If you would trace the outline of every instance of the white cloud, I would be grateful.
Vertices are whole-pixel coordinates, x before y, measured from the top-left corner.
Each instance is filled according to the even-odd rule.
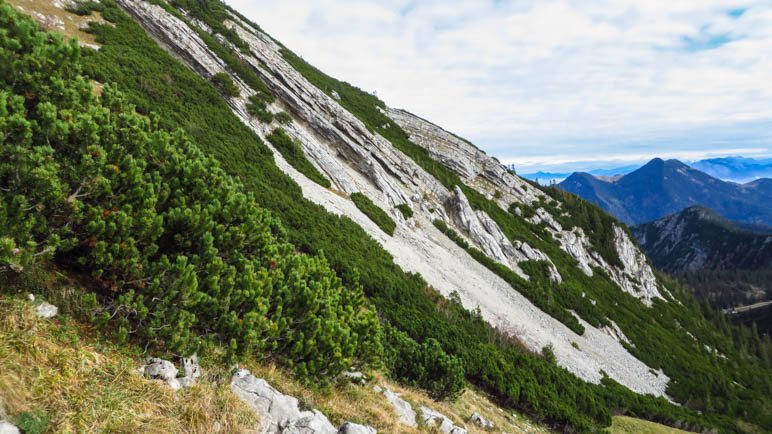
[[[405,108],[465,137],[503,160],[546,161],[550,158],[602,159],[611,156],[664,156],[679,152],[711,154],[716,149],[752,149],[770,154],[772,108],[772,3],[755,0],[636,0],[549,1],[371,0],[229,0],[230,4],[260,24],[264,29],[326,73],[374,91],[391,106]]]

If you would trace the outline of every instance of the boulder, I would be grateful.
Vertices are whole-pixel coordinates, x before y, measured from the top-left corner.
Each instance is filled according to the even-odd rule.
[[[486,419],[478,413],[474,412],[470,417],[469,422],[474,424],[484,429],[494,429],[495,427],[493,422]]]
[[[370,426],[362,425],[349,422],[345,422],[339,429],[337,434],[377,434],[377,430]]]
[[[43,302],[36,307],[36,315],[42,318],[47,319],[51,318],[57,315],[59,309],[55,306],[46,302]]]
[[[21,434],[20,430],[14,425],[9,422],[0,420],[0,434]]]

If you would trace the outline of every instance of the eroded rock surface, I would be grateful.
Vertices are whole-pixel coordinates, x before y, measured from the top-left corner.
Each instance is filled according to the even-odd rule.
[[[362,425],[349,422],[345,422],[340,428],[337,434],[377,434],[377,430],[370,426]]]
[[[416,413],[408,402],[401,398],[400,395],[388,389],[377,386],[373,386],[375,391],[382,394],[393,407],[398,417],[399,424],[400,423],[407,426],[414,427],[418,426],[417,424]]]
[[[240,369],[233,375],[231,383],[231,390],[260,416],[259,433],[265,434],[335,434],[339,431],[331,424],[324,414],[316,410],[300,410],[299,401],[294,397],[281,393],[264,380],[256,377],[245,369]]]
[[[441,413],[424,406],[423,405],[420,409],[421,418],[423,422],[427,427],[432,428],[436,427],[438,431],[444,434],[467,434],[467,430],[462,427],[456,426],[448,417]]]

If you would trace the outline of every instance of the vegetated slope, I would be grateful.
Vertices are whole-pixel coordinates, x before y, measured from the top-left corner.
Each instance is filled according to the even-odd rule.
[[[677,213],[649,223],[633,227],[633,232],[648,255],[660,269],[686,279],[695,290],[698,297],[710,300],[714,307],[721,308],[754,303],[772,298],[772,233],[758,233],[741,228],[710,210],[700,206],[694,206]]]
[[[772,189],[768,182],[762,180],[742,185],[722,181],[688,166],[676,160],[664,160],[656,158],[637,170],[612,181],[606,181],[584,173],[575,173],[558,185],[563,189],[578,195],[598,205],[627,224],[639,224],[649,222],[679,211],[693,205],[701,205],[711,209],[730,220],[752,224],[772,225],[772,207],[767,206],[772,197]]]
[[[674,424],[734,428],[733,417],[741,417],[767,427],[769,384],[756,381],[768,372],[756,355],[760,348],[718,331],[700,314],[698,306],[676,285],[668,283],[672,296],[656,281],[643,258],[621,228],[603,227],[615,236],[614,248],[598,254],[582,226],[591,215],[549,190],[545,193],[517,178],[492,159],[433,130],[426,121],[409,120],[415,127],[432,129],[431,140],[417,145],[418,138],[387,117],[385,105],[371,95],[320,74],[217,2],[192,2],[187,9],[198,21],[195,25],[166,3],[122,2],[154,36],[204,77],[195,74],[166,53],[110,0],[97,5],[112,24],[91,26],[103,48],[86,56],[86,71],[101,81],[117,82],[142,112],[159,112],[161,126],[183,128],[204,151],[212,155],[254,195],[258,203],[278,214],[288,229],[283,235],[306,252],[323,252],[348,287],[356,288],[357,277],[383,318],[422,344],[434,338],[448,357],[433,350],[436,359],[410,355],[415,347],[402,339],[381,341],[386,348],[402,352],[417,364],[408,373],[432,368],[430,390],[450,378],[435,361],[458,358],[468,379],[491,392],[503,405],[516,407],[557,426],[586,430],[609,423],[609,411],[628,411]],[[266,87],[279,98],[266,109],[291,112],[294,120],[283,128],[301,144],[310,161],[334,183],[335,193],[306,178],[276,154],[276,164],[293,179],[278,171],[259,136],[268,134],[276,127],[252,117],[246,107],[249,96]],[[464,252],[430,224],[433,219],[442,219],[494,260],[526,275],[510,285]],[[362,193],[393,217],[397,226],[393,237],[385,234],[342,193]],[[582,317],[575,333],[531,304],[520,292],[535,300],[543,297],[553,308],[572,309]],[[637,395],[599,372],[599,368],[641,390],[662,390],[670,375],[669,394],[689,407],[674,407],[664,400]],[[206,79],[228,72],[239,95],[232,89],[221,99]],[[431,153],[431,142],[457,149],[457,159],[444,161]],[[421,272],[443,294],[461,293],[449,303],[432,290],[420,276],[403,272],[392,259],[408,270]],[[545,358],[532,353],[510,337],[519,335],[530,350],[546,347]],[[411,206],[415,215],[407,221],[396,206]],[[351,219],[334,216],[302,196]],[[598,385],[582,382],[575,374],[604,384]],[[297,68],[322,91],[304,81]],[[211,130],[203,127],[212,119],[218,119]],[[702,417],[689,409],[707,411]],[[560,213],[562,224],[550,214]],[[621,267],[611,264],[617,255]],[[704,352],[704,344],[717,350]]]

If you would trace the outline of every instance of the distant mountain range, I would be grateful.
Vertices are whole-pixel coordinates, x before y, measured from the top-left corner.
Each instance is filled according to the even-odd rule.
[[[743,183],[755,180],[761,178],[772,178],[772,158],[762,159],[755,159],[740,157],[727,157],[725,158],[719,158],[703,160],[691,163],[691,166],[712,176],[724,180],[729,180],[734,182]]]
[[[740,227],[709,209],[699,206],[692,206],[678,213],[667,216],[652,222],[632,227],[632,231],[653,263],[662,270],[686,280],[699,298],[708,299],[716,308],[727,308],[755,303],[772,299],[772,231],[754,232]],[[772,324],[769,319],[755,314],[748,317],[749,321],[756,320],[767,332]]]
[[[603,179],[587,173],[574,173],[558,185],[560,188],[580,196],[598,205],[629,225],[634,225],[649,222],[680,211],[694,205],[702,205],[733,221],[751,225],[772,226],[772,179],[761,179],[745,184],[739,184],[723,181],[691,167],[677,160],[664,160],[655,158],[643,166],[623,176],[612,179]]]
[[[772,158],[765,158],[757,159],[738,156],[698,160],[694,162],[685,162],[690,166],[721,180],[739,183],[746,183],[761,178],[772,178]],[[552,172],[538,171],[538,172],[519,174],[524,178],[544,184],[548,184],[553,181],[560,182],[570,176],[572,172]],[[638,169],[640,165],[627,165],[620,167],[590,170],[585,172],[600,177],[612,177],[626,174]]]

